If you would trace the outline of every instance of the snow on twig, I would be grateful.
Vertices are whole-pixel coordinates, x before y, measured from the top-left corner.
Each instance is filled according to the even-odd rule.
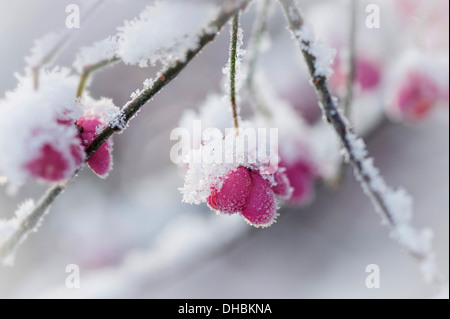
[[[420,230],[411,225],[412,213],[412,199],[403,189],[395,190],[388,186],[369,156],[364,141],[356,136],[350,123],[339,108],[337,101],[330,93],[327,82],[328,73],[323,71],[328,69],[330,61],[327,54],[322,49],[318,50],[317,42],[311,28],[305,22],[295,0],[280,0],[283,10],[291,31],[298,43],[308,66],[312,78],[311,82],[315,89],[325,118],[333,127],[341,142],[345,158],[353,167],[356,178],[361,184],[365,192],[370,198],[375,208],[380,214],[384,223],[390,228],[392,237],[418,261],[426,282],[432,284],[440,284],[441,280],[436,267],[432,243],[432,230]]]
[[[215,39],[222,27],[240,10],[250,2],[250,0],[230,0],[225,2],[221,10],[217,15],[201,33],[198,37],[198,41],[195,48],[191,48],[183,55],[183,59],[176,61],[169,65],[164,67],[163,71],[159,73],[158,79],[150,82],[146,81],[146,88],[135,96],[133,100],[127,103],[122,110],[96,138],[90,145],[86,151],[86,161],[115,133],[123,130],[127,127],[128,123],[145,104],[150,100],[178,75],[202,50],[205,46]],[[35,229],[56,198],[60,195],[67,186],[70,181],[53,186],[47,192],[39,201],[37,205],[28,213],[24,223],[25,227],[20,227],[11,233],[12,235],[2,239],[0,246],[0,260],[7,260],[25,238],[31,230]],[[74,178],[79,171],[78,169],[73,176]]]

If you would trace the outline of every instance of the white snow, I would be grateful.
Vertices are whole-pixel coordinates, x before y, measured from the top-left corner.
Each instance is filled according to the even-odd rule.
[[[79,52],[73,65],[79,74],[83,72],[83,68],[91,66],[101,62],[110,60],[116,57],[118,48],[117,45],[117,36],[111,36],[105,39],[94,43],[93,46],[81,48]]]
[[[196,47],[198,43],[201,31],[214,32],[218,30],[206,30],[213,16],[217,11],[217,6],[203,2],[177,1],[158,1],[153,4],[148,6],[136,19],[130,21],[126,21],[124,26],[120,27],[118,35],[119,56],[126,64],[137,65],[144,67],[160,62],[167,65],[179,60],[184,61],[186,57],[186,52]]]
[[[0,220],[0,249],[6,242],[6,241],[10,239],[16,231],[20,230],[22,226],[21,226],[24,221],[29,215],[35,207],[34,200],[28,199],[20,205],[15,213],[14,217],[9,220]],[[13,255],[8,255],[5,259],[0,261],[6,265],[11,265],[13,261]],[[24,238],[21,239],[24,240]]]
[[[93,99],[88,94],[82,98],[81,102],[83,106],[83,116],[88,117],[92,115],[96,117],[100,122],[104,123],[108,123],[114,120],[120,113],[120,109],[114,105],[113,100],[108,98],[102,98],[98,100]]]
[[[0,101],[0,155],[0,170],[12,184],[21,184],[27,180],[27,174],[23,167],[28,161],[38,155],[42,146],[48,143],[62,152],[70,152],[70,148],[66,146],[77,142],[77,131],[75,126],[58,124],[58,121],[74,121],[82,115],[82,107],[75,97],[78,81],[77,77],[71,76],[68,69],[56,68],[50,71],[41,70],[39,91],[34,90],[32,74],[28,73],[24,76],[17,76],[19,83],[16,89],[5,94],[5,98]],[[71,154],[66,154],[66,159],[72,159]]]
[[[67,35],[66,31],[56,32],[50,33],[39,39],[35,40],[35,44],[31,51],[31,55],[25,58],[28,67],[31,68],[41,66],[41,64],[45,62],[49,63],[52,61],[44,61],[52,55],[53,51],[57,49],[59,45],[63,43],[64,39]]]
[[[315,71],[314,76],[319,77],[324,77],[329,78],[333,73],[332,64],[334,59],[336,55],[336,50],[328,47],[325,43],[318,39],[317,40],[312,27],[308,24],[304,24],[300,29],[293,31],[293,36],[297,39],[300,46],[302,50],[307,52],[315,58],[314,63]]]

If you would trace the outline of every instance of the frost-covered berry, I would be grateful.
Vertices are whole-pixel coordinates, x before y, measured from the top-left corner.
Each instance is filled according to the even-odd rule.
[[[103,178],[107,177],[108,174],[112,168],[112,144],[111,140],[108,140],[91,156],[87,162],[88,166],[98,175]],[[83,117],[77,121],[77,125],[81,128],[80,138],[82,142],[86,149],[87,149],[97,136],[97,129],[103,126],[103,124],[98,118],[94,116],[88,117]]]
[[[41,149],[38,157],[32,160],[25,165],[25,167],[30,175],[35,178],[39,178],[48,181],[52,182],[56,182],[62,180],[66,177],[68,168],[69,168],[69,163],[68,159],[64,157],[63,153],[55,149],[49,144],[45,144]]]
[[[315,167],[308,160],[300,159],[292,163],[280,162],[280,167],[284,167],[287,178],[292,189],[292,193],[287,202],[293,205],[301,205],[308,204],[312,199],[314,195],[314,180],[316,179],[317,175]]]
[[[207,199],[209,206],[213,209],[226,214],[233,214],[242,211],[246,204],[252,185],[252,180],[250,176],[250,173],[247,168],[241,166],[227,176],[223,183],[222,187],[218,191],[216,187],[212,189],[211,194]]]
[[[289,200],[291,197],[293,193],[293,188],[292,188],[289,180],[288,177],[285,172],[286,172],[286,168],[283,167],[278,169],[274,175],[274,178],[275,184],[272,188],[273,192],[280,198],[284,200]]]
[[[389,100],[387,104],[387,110],[389,115],[394,119],[414,123],[424,119],[438,105],[448,105],[449,93],[449,88],[448,57],[444,54],[437,54],[431,55],[428,53],[412,50],[406,52],[394,62],[389,75]]]
[[[259,227],[266,227],[274,223],[277,216],[277,209],[275,195],[268,180],[264,179],[258,172],[251,172],[250,174],[252,182],[252,186],[245,206],[242,212],[242,214],[247,221],[254,226]]]

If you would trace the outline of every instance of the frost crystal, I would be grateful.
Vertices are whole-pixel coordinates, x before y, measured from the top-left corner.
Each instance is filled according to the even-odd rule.
[[[60,160],[64,165],[57,165],[62,171],[64,178],[69,177],[77,163],[72,145],[76,146],[78,142],[76,126],[72,125],[82,112],[81,106],[74,97],[78,81],[76,77],[70,76],[69,69],[55,69],[51,71],[40,71],[40,88],[36,91],[33,86],[33,79],[30,73],[23,77],[18,76],[19,82],[18,87],[13,92],[7,92],[5,98],[0,101],[0,156],[0,172],[7,177],[12,184],[21,184],[31,177],[57,176],[48,174],[56,166],[37,169],[36,163],[30,164],[41,156],[45,145],[51,145],[52,149],[59,154]],[[34,165],[30,172],[26,170],[27,165]],[[43,174],[34,175],[41,169]],[[47,152],[48,155],[53,157],[51,153]]]
[[[314,63],[315,71],[314,76],[319,77],[325,77],[327,78],[332,75],[333,71],[332,66],[333,61],[336,55],[336,50],[329,48],[325,43],[321,41],[316,39],[315,35],[311,26],[305,23],[300,29],[293,33],[293,36],[298,39],[302,50],[308,52],[311,56],[315,57]]]
[[[34,209],[35,205],[33,200],[29,199],[20,205],[16,212],[14,217],[9,220],[0,220],[0,247],[5,244],[7,240],[8,240],[13,236],[15,232],[19,230],[23,226],[21,226],[24,221],[30,214]],[[8,264],[8,265],[12,264],[13,260],[13,255],[3,256],[7,259],[1,260],[4,264]],[[23,240],[26,238],[22,238],[22,242]]]
[[[79,53],[73,65],[78,73],[82,73],[84,67],[88,67],[94,65],[103,61],[107,61],[113,59],[117,54],[117,40],[116,36],[112,36],[100,41],[96,42],[93,46],[81,48]]]
[[[32,68],[40,66],[44,63],[52,62],[48,60],[54,52],[51,51],[56,49],[64,42],[64,38],[67,36],[67,32],[58,32],[50,33],[39,39],[35,41],[35,44],[31,51],[31,55],[25,59],[27,63],[28,67]]]
[[[118,55],[126,64],[137,65],[145,68],[150,63],[152,65],[159,61],[166,65],[178,60],[183,61],[186,59],[185,53],[197,46],[199,39],[199,34],[207,28],[213,14],[217,13],[217,8],[212,4],[201,2],[177,1],[158,1],[153,5],[149,6],[140,14],[139,18],[126,22],[124,26],[119,28],[118,39],[119,50]],[[206,30],[209,32],[215,32],[218,30]],[[184,24],[179,24],[181,20]]]

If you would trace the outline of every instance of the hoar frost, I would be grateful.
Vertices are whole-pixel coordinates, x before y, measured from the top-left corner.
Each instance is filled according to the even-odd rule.
[[[81,48],[79,53],[73,65],[77,72],[82,73],[84,68],[92,66],[103,61],[107,61],[112,59],[116,57],[118,49],[117,38],[116,36],[111,36],[101,41],[95,42],[93,46]]]
[[[74,152],[79,153],[76,149],[78,144],[76,127],[72,124],[82,113],[82,108],[79,102],[74,98],[78,81],[77,77],[71,76],[69,70],[56,68],[50,71],[40,71],[40,90],[34,90],[32,76],[29,72],[24,76],[18,76],[19,83],[15,91],[7,92],[4,99],[0,101],[0,155],[0,172],[7,177],[9,181],[15,184],[21,184],[34,174],[46,177],[50,180],[68,177],[75,166]],[[55,171],[37,171],[39,157],[47,155],[52,158],[52,167],[58,166],[62,175]],[[52,153],[60,153],[56,158]]]
[[[22,224],[34,209],[35,205],[33,200],[28,200],[21,204],[15,213],[15,215],[12,219],[8,220],[0,220],[0,247],[2,247],[16,232],[22,228]],[[12,255],[7,256],[0,256],[6,259],[0,260],[6,264],[12,264],[13,259]],[[24,238],[21,239],[24,240]]]
[[[152,5],[148,6],[139,16],[139,18],[126,22],[124,26],[119,28],[118,39],[118,54],[123,61],[127,64],[138,65],[145,68],[149,63],[153,65],[158,61],[164,64],[169,64],[179,60],[184,61],[186,57],[185,53],[194,48],[198,45],[200,32],[207,28],[212,16],[218,11],[215,5],[202,2],[174,1],[159,1]],[[205,30],[208,32],[215,32],[218,30]],[[183,20],[183,24],[179,23]]]

